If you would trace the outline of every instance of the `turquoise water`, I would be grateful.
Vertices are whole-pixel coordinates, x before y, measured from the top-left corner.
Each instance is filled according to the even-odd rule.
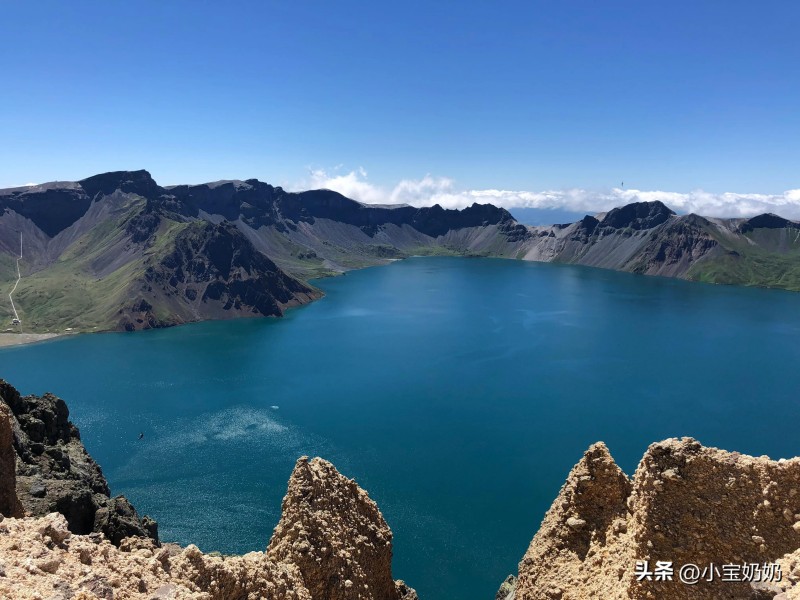
[[[800,362],[800,294],[697,284],[576,267],[487,259],[419,258],[318,282],[328,296],[281,319],[207,323],[135,334],[97,334],[0,351],[0,375],[27,393],[52,391],[66,399],[87,446],[103,468],[114,493],[125,493],[139,510],[160,520],[162,539],[196,543],[205,551],[242,552],[264,548],[277,521],[286,483],[297,456],[323,455],[370,492],[395,533],[394,574],[417,588],[423,600],[490,600],[503,578],[515,568],[570,468],[593,441],[604,440],[629,474],[651,441],[690,434],[706,444],[776,458],[800,454],[797,366]]]

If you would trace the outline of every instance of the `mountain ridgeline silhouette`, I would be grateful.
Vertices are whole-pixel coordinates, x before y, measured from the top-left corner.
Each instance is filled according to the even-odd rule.
[[[460,210],[402,205],[365,205],[328,189],[293,193],[254,179],[221,181],[197,185],[159,186],[146,170],[103,173],[75,182],[59,182],[0,190],[0,286],[16,279],[15,261],[23,239],[22,277],[15,296],[23,326],[29,331],[145,329],[202,320],[254,316],[280,316],[286,308],[314,300],[322,295],[308,280],[416,255],[488,256],[576,264],[716,283],[768,286],[800,291],[800,224],[774,215],[761,215],[748,219],[719,219],[677,214],[660,202],[638,202],[568,224],[532,227],[519,224],[506,209],[479,203]],[[0,319],[10,320],[10,308],[0,304]]]

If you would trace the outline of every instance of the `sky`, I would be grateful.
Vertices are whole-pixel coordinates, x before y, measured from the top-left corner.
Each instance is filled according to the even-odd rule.
[[[742,216],[769,211],[800,219],[800,3],[789,1],[702,0],[661,2],[580,0],[509,2],[369,2],[308,0],[241,2],[170,1],[148,2],[32,2],[0,1],[0,187],[81,178],[105,171],[146,168],[162,185],[253,177],[293,190],[328,187],[365,202],[397,202],[454,207],[490,201],[499,205],[593,212],[634,200],[661,199],[676,210],[718,216]]]

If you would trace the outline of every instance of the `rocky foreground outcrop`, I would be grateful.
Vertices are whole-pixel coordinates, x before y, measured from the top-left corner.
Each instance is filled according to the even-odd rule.
[[[391,576],[392,534],[376,505],[355,482],[340,475],[331,463],[318,458],[310,460],[304,457],[298,460],[289,482],[288,491],[282,503],[282,516],[266,552],[272,560],[297,565],[313,598],[325,598],[331,600],[368,599],[385,600],[416,599],[416,594],[401,581],[394,582]]]
[[[7,405],[0,401],[0,482],[4,482],[0,486],[0,514],[16,517],[23,515],[23,509],[16,492],[16,455],[13,444],[13,414]]]
[[[272,562],[262,551],[235,557],[207,556],[191,545],[184,549],[170,544],[160,548],[147,538],[127,538],[118,549],[102,535],[75,535],[70,532],[62,514],[53,513],[41,518],[6,519],[0,522],[0,598],[19,600],[114,600],[118,599],[165,600],[254,600],[264,598],[279,600],[312,600],[298,569],[290,564]]]
[[[157,543],[157,523],[147,516],[140,518],[136,511],[124,496],[111,497],[108,485],[100,468],[87,452],[81,441],[79,431],[69,419],[69,411],[63,400],[51,394],[23,396],[12,386],[0,378],[0,447],[5,449],[0,451],[0,513],[10,517],[26,513],[31,516],[42,516],[56,511],[65,516],[70,531],[77,534],[102,533],[116,546],[125,538],[131,536],[151,537]],[[10,507],[12,488],[6,473],[13,463],[16,481],[13,491],[18,505],[18,511]]]
[[[514,590],[506,589],[504,597],[518,600],[639,599],[676,600],[740,600],[800,598],[800,529],[800,458],[777,461],[704,447],[691,438],[671,439],[650,446],[631,480],[621,471],[602,442],[592,446],[572,470],[519,566],[519,576]],[[701,575],[696,583],[681,582],[681,567],[696,564]],[[690,566],[683,574],[687,581],[694,577]]]
[[[341,475],[331,464],[319,458],[300,457],[291,476],[281,518],[266,552],[252,552],[243,556],[204,555],[195,545],[182,548],[174,544],[160,545],[123,497],[108,498],[107,485],[99,468],[83,448],[63,401],[53,396],[23,398],[10,386],[0,379],[0,497],[0,599],[29,600],[261,600],[417,600],[417,594],[402,581],[394,581],[391,574],[392,534],[376,505],[354,481]],[[86,516],[94,509],[93,528]],[[42,510],[52,511],[38,517]]]
[[[62,514],[53,513],[41,518],[8,518],[0,522],[0,598],[68,600],[128,599],[219,600],[416,600],[416,593],[401,581],[391,580],[391,533],[374,503],[356,483],[340,474],[325,460],[300,458],[290,480],[282,518],[266,551],[228,557],[202,554],[196,546],[157,545],[150,538],[128,537],[116,548],[103,534],[72,535]]]

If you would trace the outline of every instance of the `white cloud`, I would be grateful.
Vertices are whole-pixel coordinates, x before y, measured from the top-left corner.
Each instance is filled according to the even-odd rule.
[[[300,189],[328,189],[336,191],[350,198],[355,199],[361,202],[373,204],[386,202],[386,194],[384,190],[366,181],[367,173],[362,167],[358,170],[343,174],[331,174],[321,169],[310,170],[310,184],[302,185]]]
[[[593,191],[583,189],[549,190],[536,192],[495,189],[469,190],[459,189],[451,178],[426,175],[420,179],[404,179],[389,190],[369,182],[366,170],[360,167],[345,174],[338,173],[338,167],[332,175],[323,169],[310,170],[310,180],[294,187],[298,189],[327,188],[364,203],[375,204],[410,204],[414,206],[431,206],[437,203],[446,208],[461,208],[476,203],[489,203],[506,208],[520,208],[561,209],[592,214],[633,202],[659,200],[677,212],[690,212],[713,217],[747,217],[767,212],[773,212],[787,218],[800,219],[800,189],[789,190],[781,194],[727,193],[716,194],[698,190],[685,193],[614,188],[609,190]]]

